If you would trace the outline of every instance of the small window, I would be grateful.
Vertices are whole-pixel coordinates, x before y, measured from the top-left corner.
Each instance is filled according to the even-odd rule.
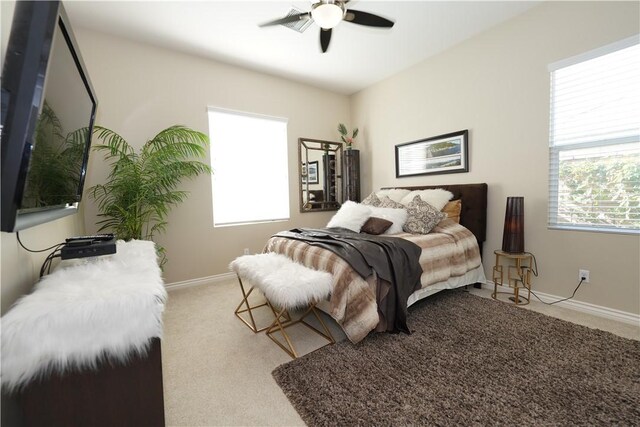
[[[640,231],[640,46],[638,36],[549,66],[551,75],[550,136],[550,179],[549,224],[550,228],[636,233]]]
[[[287,136],[287,119],[209,108],[209,129],[211,144],[211,155],[214,171],[213,178],[213,201],[214,227],[261,222],[289,220],[289,190]]]

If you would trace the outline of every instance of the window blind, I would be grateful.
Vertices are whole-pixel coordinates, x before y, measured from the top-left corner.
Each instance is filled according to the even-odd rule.
[[[551,74],[549,201],[549,225],[553,227],[609,231],[638,232],[640,227],[640,46],[636,37],[581,56],[580,60],[569,60],[550,66]]]
[[[287,131],[287,119],[223,110],[209,107],[209,130],[211,142],[211,155],[214,172],[212,179],[214,226],[224,226],[269,221],[286,220],[290,217],[288,166]]]

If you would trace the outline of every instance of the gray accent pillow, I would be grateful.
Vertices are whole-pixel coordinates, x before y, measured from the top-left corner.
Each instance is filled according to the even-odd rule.
[[[361,204],[366,205],[377,207],[379,207],[381,202],[380,198],[374,193],[372,193],[368,196],[363,200],[362,200]]]
[[[379,197],[380,203],[379,205],[374,205],[377,207],[389,208],[400,209],[406,209],[406,206],[389,198],[388,196],[384,196],[380,198]]]
[[[406,207],[408,214],[408,218],[404,225],[403,230],[406,232],[414,234],[428,234],[441,220],[447,216],[446,214],[441,212],[420,198],[417,194],[414,198]]]

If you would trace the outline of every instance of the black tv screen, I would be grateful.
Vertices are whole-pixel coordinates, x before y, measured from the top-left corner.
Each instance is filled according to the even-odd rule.
[[[16,6],[2,74],[2,174],[1,231],[13,232],[75,213],[82,197],[97,101],[67,17],[60,2],[18,1]]]

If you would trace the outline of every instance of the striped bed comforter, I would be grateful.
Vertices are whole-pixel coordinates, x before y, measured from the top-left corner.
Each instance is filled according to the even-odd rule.
[[[367,278],[363,278],[354,271],[348,263],[331,251],[296,240],[274,236],[267,243],[264,251],[280,253],[308,267],[329,272],[333,274],[333,291],[329,299],[330,314],[342,327],[350,341],[357,343],[373,330],[385,330],[384,321],[379,312],[376,298],[388,284],[376,278],[374,274]],[[444,220],[427,235],[419,235],[403,233],[392,236],[406,239],[419,246],[422,250],[419,261],[422,268],[421,284],[423,288],[436,283],[448,280],[450,277],[461,276],[479,266],[481,262],[479,250],[475,236],[467,229],[451,220]]]

